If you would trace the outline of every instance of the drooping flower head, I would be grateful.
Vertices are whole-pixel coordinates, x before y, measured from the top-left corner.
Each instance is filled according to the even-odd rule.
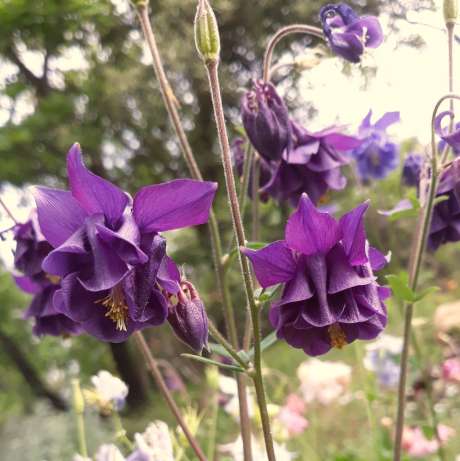
[[[460,122],[455,124],[451,133],[448,125],[443,128],[443,122],[447,117],[450,120],[453,115],[452,111],[444,111],[437,116],[435,120],[435,127],[436,133],[442,138],[438,145],[438,150],[441,154],[443,152],[447,145],[451,147],[454,154],[457,157],[460,153]]]
[[[127,395],[128,395],[128,386],[119,378],[113,375],[109,372],[105,370],[100,370],[98,374],[91,377],[92,389],[84,389],[83,393],[88,403],[98,408],[102,414],[106,414],[108,415],[114,411],[119,411],[124,407]]]
[[[421,179],[422,170],[424,163],[424,156],[420,154],[415,153],[411,153],[405,158],[403,166],[402,175],[402,180],[404,184],[410,187],[418,187]]]
[[[203,348],[207,346],[208,336],[208,320],[204,305],[192,283],[185,281],[181,281],[179,290],[177,294],[177,303],[170,305],[170,312],[168,316],[168,321],[179,339],[193,349],[196,353],[201,354]]]
[[[254,83],[253,88],[244,95],[241,106],[242,121],[247,134],[250,141],[258,153],[266,160],[280,160],[284,150],[289,148],[290,141],[291,137],[288,110],[283,100],[278,94],[272,83],[259,81]]]
[[[283,159],[277,166],[270,181],[262,188],[263,192],[268,194],[280,202],[288,201],[296,207],[302,193],[306,193],[315,204],[330,190],[342,190],[346,184],[346,180],[341,171],[341,167],[349,163],[352,158],[346,153],[361,144],[360,139],[342,134],[337,127],[331,127],[318,132],[311,133],[295,121],[291,121],[292,131],[292,150],[283,152]]]
[[[456,242],[460,240],[460,160],[457,158],[449,168],[442,173],[436,193],[436,197],[445,197],[445,200],[438,202],[434,207],[432,221],[429,233],[428,241],[428,245],[431,250],[435,250],[441,245],[450,242]]]
[[[352,153],[356,160],[358,174],[361,180],[366,181],[373,179],[383,179],[392,171],[397,168],[399,161],[399,147],[394,143],[389,140],[386,130],[389,126],[399,121],[399,112],[390,112],[386,113],[374,124],[371,123],[372,109],[363,120],[359,129],[359,136],[362,140],[362,144],[356,149],[354,149]]]
[[[75,144],[68,153],[67,163],[70,191],[40,187],[34,187],[34,194],[37,205],[40,227],[44,236],[54,249],[45,259],[42,266],[47,273],[61,277],[61,289],[54,295],[54,305],[57,310],[79,324],[88,333],[102,340],[116,342],[124,341],[133,331],[163,323],[168,315],[166,293],[176,294],[179,288],[179,273],[174,263],[166,254],[166,241],[158,232],[206,223],[217,185],[215,183],[189,180],[177,180],[142,188],[133,199],[126,193],[106,180],[90,172],[83,163],[79,145]]]
[[[322,7],[320,11],[320,18],[323,30],[330,47],[333,52],[354,63],[359,63],[366,48],[377,48],[383,41],[383,33],[379,22],[377,18],[373,16],[363,16],[359,17],[351,7],[344,3],[339,3],[335,4],[328,4]]]
[[[60,279],[45,272],[41,267],[44,259],[52,249],[51,245],[46,241],[39,227],[36,210],[32,210],[28,221],[17,225],[14,231],[14,237],[16,241],[16,248],[14,254],[14,270],[22,274],[13,276],[17,285],[24,292],[33,296],[31,303],[24,314],[24,318],[34,320],[33,333],[38,336],[49,335],[57,336],[78,334],[82,331],[78,324],[60,313],[55,309],[53,301],[54,295],[59,288]]]
[[[368,245],[362,219],[368,205],[364,203],[345,215],[338,221],[328,214],[319,212],[307,195],[303,193],[297,209],[288,220],[285,231],[285,240],[275,242],[259,250],[243,249],[244,254],[251,260],[258,281],[263,288],[282,283],[284,287],[281,299],[271,305],[270,320],[276,330],[278,338],[286,340],[291,346],[303,349],[306,354],[314,356],[324,354],[333,347],[341,348],[357,339],[373,339],[385,328],[387,320],[386,309],[382,301],[389,296],[389,290],[378,285],[373,272],[386,264],[386,258],[377,250]]]

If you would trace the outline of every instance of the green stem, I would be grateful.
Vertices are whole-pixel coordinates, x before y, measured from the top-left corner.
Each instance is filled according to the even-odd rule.
[[[442,97],[435,106],[432,116],[432,137],[431,142],[432,146],[431,163],[431,179],[429,187],[428,197],[426,205],[422,207],[420,214],[414,248],[414,256],[411,260],[409,274],[409,285],[412,290],[416,291],[431,222],[438,181],[438,167],[435,128],[435,119],[440,105],[447,99],[460,99],[460,96],[450,94]],[[395,441],[393,459],[395,461],[401,461],[402,439],[402,435],[404,426],[406,387],[408,364],[410,342],[412,333],[412,322],[414,306],[413,303],[405,304],[403,347],[401,356],[400,373],[400,377],[398,389],[398,402]]]
[[[177,108],[177,100],[165,73],[160,53],[150,20],[148,12],[148,0],[139,0],[135,3],[145,39],[151,52],[153,68],[160,87],[161,94],[171,122],[175,131],[183,155],[191,175],[195,180],[203,180],[201,172],[195,158],[184,129]],[[236,348],[238,347],[238,338],[234,310],[225,274],[222,246],[218,223],[214,213],[211,209],[208,225],[210,232],[212,252],[219,290],[221,295],[226,328],[232,345]],[[252,442],[246,434],[250,434],[250,421],[247,407],[240,412],[240,419],[243,435],[243,443],[246,451],[250,452],[250,447],[246,448]],[[239,397],[245,401],[245,397],[240,394],[244,378],[237,375],[236,378],[239,382]],[[251,461],[251,457],[247,457],[245,461]]]
[[[227,191],[232,218],[233,226],[237,239],[237,243],[240,248],[246,244],[245,234],[241,216],[233,171],[228,137],[222,103],[217,61],[207,61],[205,65],[207,71],[211,93],[213,106],[221,152]],[[253,376],[262,424],[266,449],[269,461],[275,461],[275,457],[266,401],[261,369],[259,310],[255,300],[251,275],[248,261],[238,252],[240,267],[244,283],[247,302],[249,306],[253,325],[255,354],[254,359],[255,370]]]
[[[112,411],[112,418],[114,423],[115,435],[115,439],[119,442],[125,445],[128,451],[132,451],[134,448],[133,444],[127,436],[126,431],[123,426],[121,419],[117,411]]]
[[[88,457],[88,453],[86,441],[85,425],[84,416],[84,397],[83,397],[78,379],[74,379],[72,382],[73,408],[75,416],[76,426],[77,431],[78,449],[79,453],[82,457],[86,458]]]
[[[149,369],[157,385],[157,386],[163,397],[177,421],[195,454],[200,461],[207,461],[205,456],[185,421],[168,388],[162,376],[157,363],[141,331],[134,332],[134,337]]]
[[[211,406],[212,404],[211,413],[210,428],[208,434],[208,439],[207,456],[209,461],[213,461],[214,459],[216,442],[218,414],[219,410],[218,399],[217,393],[214,393],[211,398]]]

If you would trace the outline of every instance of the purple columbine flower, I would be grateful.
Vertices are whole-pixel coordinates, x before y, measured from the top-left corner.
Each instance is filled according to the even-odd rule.
[[[436,194],[437,198],[445,195],[446,199],[436,204],[434,208],[432,221],[428,239],[428,245],[430,249],[434,251],[441,245],[450,242],[455,242],[460,241],[460,159],[456,159],[453,163],[441,176]]]
[[[368,245],[362,218],[369,204],[364,203],[345,215],[338,221],[328,214],[319,212],[307,195],[303,193],[297,209],[289,218],[285,231],[285,240],[275,242],[259,250],[243,249],[243,253],[251,260],[257,278],[261,286],[265,288],[282,283],[284,287],[281,299],[271,305],[270,320],[277,332],[278,338],[286,340],[291,346],[303,349],[306,354],[314,356],[324,354],[333,347],[339,348],[358,339],[374,339],[386,327],[387,313],[383,300],[389,296],[389,290],[378,285],[374,272],[382,268],[388,261],[380,252]]]
[[[177,294],[177,303],[170,305],[170,312],[168,316],[168,321],[173,329],[178,338],[186,344],[198,354],[201,354],[203,348],[207,347],[208,335],[208,320],[204,305],[195,288],[189,281],[181,281],[180,288]]]
[[[341,167],[352,161],[348,152],[362,144],[359,139],[340,133],[338,127],[331,127],[312,134],[296,122],[292,120],[292,147],[290,151],[285,150],[282,160],[278,163],[270,181],[262,188],[263,192],[267,193],[280,202],[289,201],[296,207],[302,193],[307,193],[313,202],[318,203],[329,189],[340,190],[346,186],[346,179],[341,172]]]
[[[86,332],[102,340],[116,342],[124,341],[135,330],[163,323],[166,319],[168,312],[166,293],[177,294],[179,275],[176,265],[166,255],[166,241],[158,232],[182,228],[207,222],[210,207],[217,187],[216,183],[189,180],[177,180],[142,188],[133,199],[126,193],[106,180],[90,172],[83,164],[79,145],[75,144],[68,153],[67,163],[70,191],[40,187],[34,188],[40,226],[44,236],[54,249],[45,259],[42,266],[47,273],[61,277],[61,289],[54,295],[54,304],[57,310],[81,325]]]
[[[383,179],[392,171],[397,168],[399,161],[399,147],[394,143],[390,142],[386,133],[387,128],[400,120],[399,112],[389,112],[384,114],[375,124],[371,124],[372,111],[371,109],[363,120],[359,129],[359,136],[362,140],[362,144],[356,149],[352,153],[356,160],[358,174],[361,180],[366,181],[373,179]]]
[[[404,184],[410,187],[419,187],[422,171],[424,163],[424,156],[420,154],[415,153],[411,153],[405,158],[402,173],[402,180]]]
[[[40,230],[36,210],[32,210],[29,220],[16,226],[14,232],[14,237],[17,243],[14,255],[15,270],[23,274],[14,276],[17,286],[26,293],[33,295],[32,302],[24,314],[24,318],[34,320],[33,333],[38,336],[46,335],[61,336],[59,335],[79,334],[81,330],[78,324],[56,310],[53,303],[53,296],[59,288],[59,277],[51,276],[43,271],[41,267],[44,259],[52,249]]]
[[[450,111],[444,111],[437,116],[435,120],[435,127],[436,133],[442,138],[438,145],[438,151],[442,153],[447,145],[451,147],[453,152],[456,156],[460,155],[460,122],[454,125],[454,129],[450,133],[449,127],[442,128],[443,120],[447,117],[452,118],[454,114]]]
[[[383,41],[383,33],[379,22],[377,18],[373,16],[358,16],[351,7],[343,3],[336,4],[328,4],[322,7],[320,11],[320,18],[324,34],[333,52],[354,63],[359,63],[366,48],[377,48]]]
[[[267,161],[276,160],[280,159],[285,149],[289,149],[291,137],[288,110],[283,100],[278,94],[273,84],[267,82],[259,81],[253,84],[253,88],[244,95],[241,106],[242,121],[247,134],[250,141],[258,153]]]

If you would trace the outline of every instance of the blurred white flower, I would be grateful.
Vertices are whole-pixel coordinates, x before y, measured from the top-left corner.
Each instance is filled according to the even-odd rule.
[[[128,457],[127,461],[174,461],[172,442],[168,427],[163,421],[156,421],[149,424],[143,434],[136,433],[134,437],[135,437],[136,450]]]
[[[239,408],[238,389],[236,379],[220,374],[218,380],[220,393],[222,397],[221,402],[225,411],[239,421]],[[254,410],[255,406],[254,397],[250,391],[249,386],[247,386],[248,414],[252,418],[255,414]]]
[[[378,380],[381,386],[387,388],[394,388],[398,385],[399,379],[399,359],[402,349],[403,343],[402,338],[384,334],[375,341],[366,346],[366,354],[364,360],[364,365],[366,369],[375,373]]]
[[[303,396],[304,400],[308,403],[315,401],[325,405],[329,404],[345,394],[351,381],[351,367],[342,362],[323,361],[316,359],[311,359],[302,363],[297,370],[297,376],[301,383],[300,390]]]
[[[224,454],[231,456],[232,461],[244,461],[244,457],[242,437],[240,435],[234,442],[220,446],[220,451]],[[293,461],[297,456],[297,454],[288,451],[285,445],[274,442],[274,448],[276,459],[278,461]],[[254,461],[261,461],[266,459],[267,457],[264,444],[253,437],[252,440],[252,452]]]
[[[75,456],[74,454],[73,461],[92,461],[91,458],[84,457],[78,454],[76,454]]]
[[[104,413],[109,413],[113,410],[118,411],[123,408],[128,392],[128,387],[122,380],[114,376],[106,370],[101,370],[98,374],[92,377],[91,381],[93,385],[93,389],[84,389],[84,395],[89,404],[95,405]]]
[[[120,451],[115,445],[111,444],[103,444],[98,450],[95,456],[95,461],[125,461],[124,457]]]

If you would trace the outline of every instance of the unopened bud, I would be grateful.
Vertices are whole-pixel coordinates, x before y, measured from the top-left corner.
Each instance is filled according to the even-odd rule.
[[[79,380],[77,379],[73,379],[71,383],[72,388],[73,404],[74,412],[77,414],[81,414],[84,412],[85,402],[84,404],[84,399],[80,386]]]
[[[218,61],[220,53],[220,39],[217,21],[214,13],[208,1],[209,0],[199,0],[194,23],[195,42],[197,50],[200,56],[206,63],[209,62]]]
[[[455,24],[458,14],[458,0],[444,0],[443,7],[444,17],[446,24]]]
[[[178,338],[192,348],[196,353],[200,354],[205,346],[207,346],[208,334],[208,320],[204,305],[195,288],[190,282],[185,281],[180,284],[180,290],[177,296],[178,302],[175,306],[171,306],[168,320]]]

